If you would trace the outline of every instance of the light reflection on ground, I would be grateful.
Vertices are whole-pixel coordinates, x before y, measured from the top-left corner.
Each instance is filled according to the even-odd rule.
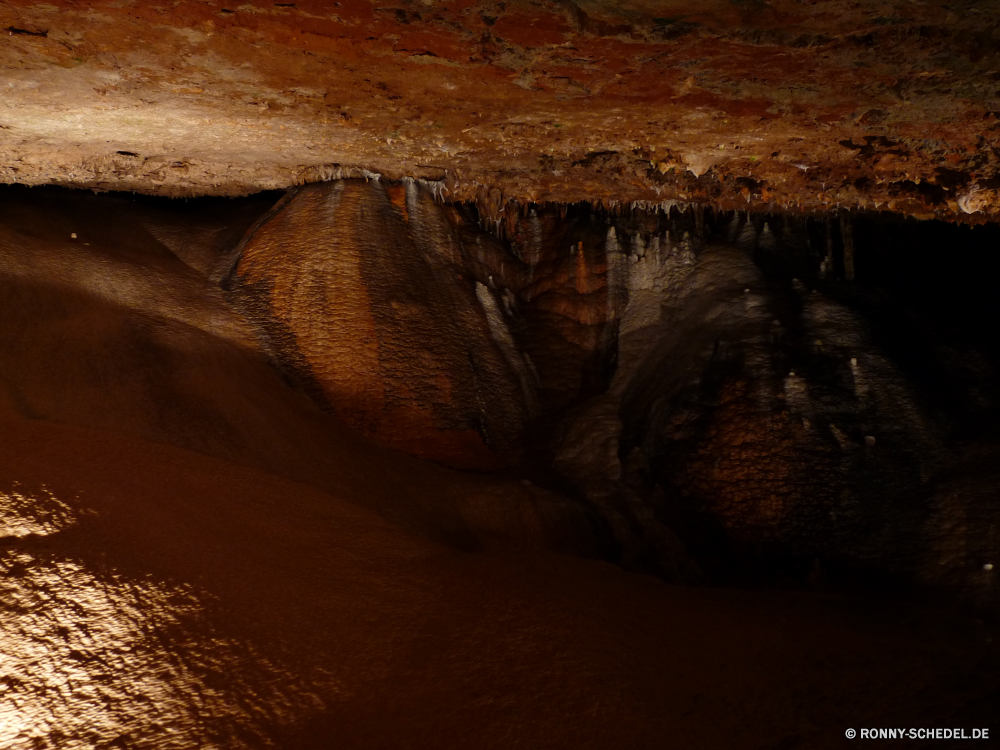
[[[40,494],[25,494],[15,489],[8,493],[0,492],[0,539],[7,537],[23,537],[35,534],[41,535],[50,534],[72,525],[77,520],[73,510],[54,496],[49,490],[43,488]]]
[[[216,605],[191,585],[127,580],[111,572],[89,569],[87,564],[51,552],[44,537],[64,530],[75,521],[72,509],[50,494],[35,497],[16,492],[0,493],[0,747],[6,750],[80,750],[99,747],[212,748],[270,748],[274,728],[292,724],[297,716],[324,710],[320,699],[297,678],[286,674],[247,644],[224,634],[211,618]],[[331,681],[313,674],[312,687],[326,692]]]

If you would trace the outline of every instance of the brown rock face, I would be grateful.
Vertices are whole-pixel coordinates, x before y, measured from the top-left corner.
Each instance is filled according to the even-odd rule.
[[[953,438],[967,429],[976,401],[995,411],[1000,402],[990,366],[944,374],[931,387],[922,368],[943,368],[948,354],[919,341],[937,336],[930,312],[899,311],[887,299],[893,276],[871,241],[882,220],[827,222],[688,210],[603,212],[588,207],[502,204],[490,212],[465,204],[439,204],[427,186],[354,180],[304,188],[289,194],[244,242],[228,284],[231,298],[263,335],[268,350],[290,377],[340,417],[384,445],[450,465],[485,469],[511,465],[575,495],[605,518],[620,549],[617,560],[677,580],[796,581],[807,586],[819,576],[874,575],[951,587],[960,567],[977,564],[934,539],[937,523],[957,524],[970,549],[986,550],[993,520],[976,533],[961,519],[996,517],[977,490],[955,501],[946,477],[963,458]],[[963,596],[982,603],[991,597],[975,576],[956,586]],[[961,344],[978,362],[995,362],[995,355],[973,338]],[[953,401],[935,406],[926,391],[945,382]],[[931,253],[911,234],[911,254]]]
[[[174,195],[239,194],[343,176],[424,177],[445,180],[452,198],[470,199],[493,187],[521,200],[704,201],[727,207],[815,211],[841,207],[886,208],[915,215],[981,219],[998,215],[998,11],[996,3],[887,0],[876,5],[845,0],[752,2],[657,0],[630,3],[509,0],[401,1],[392,7],[366,0],[223,4],[184,0],[168,4],[9,0],[0,7],[0,70],[5,106],[0,112],[0,182],[63,184]]]
[[[938,588],[985,613],[995,612],[996,476],[999,354],[992,342],[997,229],[964,232],[960,265],[941,265],[935,249],[954,240],[955,227],[887,223],[884,217],[832,223],[683,210],[602,212],[589,205],[499,205],[499,222],[469,204],[442,204],[427,185],[336,181],[248,201],[192,204],[22,188],[0,191],[0,744],[15,750],[68,746],[298,748],[663,747],[665,739],[703,747],[840,747],[847,725],[986,726],[994,718],[1000,669],[995,626],[894,601],[889,607],[835,592],[740,591],[669,585],[636,569],[668,579],[852,590],[845,568],[870,578]],[[375,442],[481,469],[508,463],[507,472],[456,472]]]
[[[1000,704],[1000,467],[1000,255],[1000,4],[993,0],[402,0],[262,1],[4,0],[0,15],[0,750],[351,748],[842,748],[846,727],[989,727]]]
[[[269,334],[268,342],[276,357],[304,386],[348,424],[390,446],[418,456],[468,468],[495,468],[515,457],[534,398],[534,384],[501,312],[502,300],[464,270],[468,264],[459,236],[431,195],[413,183],[388,191],[377,181],[340,181],[297,190],[246,242],[229,284],[235,302]]]
[[[563,498],[534,486],[491,477],[457,474],[398,453],[386,454],[283,380],[272,365],[271,353],[260,346],[261,331],[229,304],[217,278],[228,272],[237,240],[276,200],[275,195],[237,203],[221,200],[195,206],[38,189],[6,188],[0,205],[0,341],[0,405],[19,417],[105,431],[148,442],[170,445],[307,484],[381,512],[406,528],[467,550],[506,546],[515,537],[514,545],[582,551],[577,542],[587,538],[588,556],[604,555],[600,518]],[[440,486],[431,503],[418,489],[436,475],[459,478],[459,486]]]

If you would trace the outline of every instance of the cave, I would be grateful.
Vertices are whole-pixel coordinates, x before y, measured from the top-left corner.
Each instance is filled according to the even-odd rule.
[[[223,1],[7,0],[0,5],[0,745],[4,750],[427,748],[834,748],[876,740],[909,747],[992,747],[1000,731],[1000,188],[1000,6],[985,1],[680,0],[354,0],[227,4]]]

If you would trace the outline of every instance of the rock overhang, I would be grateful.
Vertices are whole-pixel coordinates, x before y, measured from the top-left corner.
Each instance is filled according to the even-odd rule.
[[[1000,122],[997,8],[989,3],[888,2],[863,7],[837,0],[802,5],[785,0],[767,3],[707,2],[696,7],[670,0],[642,3],[487,1],[369,3],[365,1],[232,4],[186,0],[167,7],[110,1],[37,3],[15,0],[0,8],[0,74],[4,96],[0,111],[0,181],[175,195],[236,195],[344,176],[420,177],[439,181],[449,199],[481,199],[491,193],[524,201],[704,202],[721,208],[814,213],[840,208],[895,211],[917,217],[978,222],[992,220],[1000,208],[997,145]]]

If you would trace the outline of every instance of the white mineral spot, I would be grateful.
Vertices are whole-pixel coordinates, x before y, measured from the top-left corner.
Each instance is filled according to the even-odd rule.
[[[857,359],[855,358],[851,358],[850,362],[851,366],[857,366]]]

